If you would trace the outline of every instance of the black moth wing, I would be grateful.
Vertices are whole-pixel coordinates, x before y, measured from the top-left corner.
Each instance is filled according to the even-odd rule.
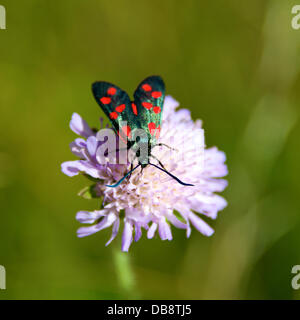
[[[139,85],[134,94],[134,102],[138,116],[141,128],[147,131],[151,142],[155,144],[159,136],[160,132],[161,119],[162,115],[164,99],[165,95],[165,86],[163,81],[160,76],[150,76],[143,80]]]
[[[136,116],[134,115],[130,99],[127,93],[121,89],[117,86],[108,82],[99,81],[92,84],[92,91],[95,98],[97,102],[100,106],[109,119],[115,130],[117,134],[119,134],[124,141],[126,138],[124,135],[130,136],[130,130],[127,129],[130,128],[130,124]],[[127,125],[123,123],[126,121]]]

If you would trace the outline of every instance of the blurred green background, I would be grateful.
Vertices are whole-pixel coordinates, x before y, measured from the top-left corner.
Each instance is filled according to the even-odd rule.
[[[0,229],[0,264],[7,268],[7,290],[0,290],[0,299],[124,299],[131,297],[154,299],[294,299],[300,298],[300,292],[291,289],[291,267],[300,263],[300,154],[299,149],[300,127],[300,30],[291,29],[291,8],[298,2],[286,0],[249,0],[191,1],[159,0],[145,1],[99,0],[21,1],[1,0],[7,11],[7,30],[0,30],[0,104],[1,108],[0,191],[1,212]],[[217,233],[207,239],[195,230],[187,241],[184,231],[173,229],[174,240],[170,242],[143,239],[132,245],[129,255],[135,275],[135,291],[130,296],[120,285],[114,261],[113,247],[104,248],[111,229],[83,239],[75,238],[78,225],[74,214],[81,209],[94,210],[98,203],[80,198],[76,193],[86,184],[83,177],[68,178],[60,172],[60,162],[75,159],[68,147],[75,136],[68,127],[72,112],[79,112],[91,126],[98,126],[98,120],[102,113],[92,97],[90,86],[94,80],[112,81],[132,93],[139,81],[151,74],[160,74],[166,82],[168,94],[172,95],[185,107],[191,109],[193,118],[203,119],[207,146],[216,145],[228,155],[229,185],[224,194],[229,204],[216,221],[209,221]],[[120,235],[113,246],[120,248]],[[126,254],[120,254],[117,258],[122,260]]]

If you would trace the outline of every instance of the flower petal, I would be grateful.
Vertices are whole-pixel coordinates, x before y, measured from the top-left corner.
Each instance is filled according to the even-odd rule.
[[[187,227],[187,225],[179,220],[174,214],[169,214],[166,216],[169,221],[176,227],[182,229],[186,229]]]
[[[82,223],[86,223],[90,224],[93,223],[101,217],[103,217],[107,211],[105,210],[100,210],[98,211],[96,210],[91,212],[89,211],[81,211],[77,212],[76,216],[76,220]]]
[[[110,213],[101,220],[98,224],[88,227],[82,227],[77,230],[77,236],[80,237],[84,237],[95,233],[112,225],[117,218],[115,214],[114,213]]]
[[[154,223],[154,221],[148,230],[147,235],[148,240],[149,239],[152,239],[154,236],[157,229],[157,225],[158,227],[157,223]]]
[[[200,194],[200,193],[190,198],[190,209],[195,210],[193,211],[199,212],[213,219],[215,219],[217,216],[218,211],[223,210],[227,205],[227,203],[225,199],[220,196],[216,194]]]
[[[70,126],[71,130],[77,134],[86,138],[92,135],[94,135],[93,131],[91,130],[86,121],[82,119],[82,118],[79,114],[75,113],[73,113],[70,123]]]
[[[79,166],[80,168],[79,160],[75,161],[70,161],[64,162],[61,164],[61,168],[62,172],[70,177],[72,177],[79,174],[78,173],[80,172]]]
[[[94,158],[96,155],[97,148],[98,144],[98,142],[95,136],[90,136],[87,140],[87,149],[90,155],[90,156]]]
[[[173,110],[177,108],[179,106],[179,102],[176,100],[170,95],[166,95],[165,97],[164,104],[164,110],[173,109]]]
[[[102,176],[101,171],[92,164],[89,162],[85,160],[78,160],[74,161],[69,161],[62,163],[61,168],[62,172],[67,175],[71,177],[77,175],[81,172],[83,172],[89,175],[94,178],[102,178]]]
[[[132,242],[132,236],[133,228],[132,223],[127,220],[126,221],[126,217],[124,220],[125,221],[123,234],[122,237],[122,251],[127,252],[128,252],[130,246]]]
[[[70,148],[72,153],[76,156],[80,158],[84,158],[83,150],[86,148],[86,142],[85,140],[81,138],[78,138],[70,144]]]
[[[161,239],[164,240],[172,240],[172,236],[171,229],[169,225],[166,221],[164,217],[163,219],[160,220],[158,225],[159,227],[159,234]]]
[[[139,223],[135,223],[135,235],[134,239],[136,243],[141,237],[142,235],[141,225]]]
[[[207,236],[211,236],[214,232],[214,231],[209,225],[196,215],[194,213],[190,212],[189,217],[189,219],[195,228],[204,235]]]
[[[108,246],[115,238],[118,232],[120,223],[120,219],[118,217],[117,220],[114,222],[112,232],[111,238],[109,240],[105,245],[106,246]]]

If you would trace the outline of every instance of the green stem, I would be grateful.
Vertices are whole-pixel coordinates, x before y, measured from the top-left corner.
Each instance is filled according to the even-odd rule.
[[[113,255],[116,271],[117,276],[122,290],[127,295],[125,296],[129,299],[137,299],[139,295],[136,289],[135,282],[135,278],[133,270],[130,262],[130,258],[129,253],[125,252],[123,252],[118,248],[113,248]]]

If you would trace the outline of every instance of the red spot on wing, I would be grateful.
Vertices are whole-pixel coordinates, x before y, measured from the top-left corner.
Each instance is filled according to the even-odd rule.
[[[156,124],[154,122],[150,122],[148,125],[148,128],[151,134],[152,134],[152,132],[155,128],[156,130]]]
[[[153,112],[157,114],[161,112],[161,108],[158,106],[156,106],[153,108]]]
[[[123,126],[122,129],[123,133],[127,135],[126,136],[130,138],[131,134],[131,130],[130,126],[126,125],[128,126]]]
[[[155,135],[156,139],[158,139],[160,134],[160,126],[156,127],[156,124],[154,122],[150,122],[148,125],[148,129],[149,129],[151,135]]]
[[[162,96],[162,93],[159,91],[153,91],[151,95],[152,95],[153,98],[158,98]]]
[[[107,97],[103,97],[99,100],[104,104],[108,104],[111,103],[111,98]]]
[[[118,118],[118,114],[115,112],[111,112],[109,116],[110,116],[111,119],[117,119]]]
[[[136,105],[134,105],[136,104],[132,102],[132,109],[134,114],[137,115],[138,114]]]
[[[123,112],[126,106],[127,105],[124,104],[117,106],[115,110],[115,111],[120,113]]]
[[[116,94],[117,90],[116,88],[112,87],[111,87],[107,90],[107,94],[110,95],[112,95]]]
[[[160,129],[161,129],[159,125],[156,129],[156,139],[158,140],[160,133]]]
[[[142,87],[144,91],[148,92],[152,90],[152,87],[148,84],[143,84]]]
[[[149,102],[142,102],[142,106],[149,110],[154,106]]]

